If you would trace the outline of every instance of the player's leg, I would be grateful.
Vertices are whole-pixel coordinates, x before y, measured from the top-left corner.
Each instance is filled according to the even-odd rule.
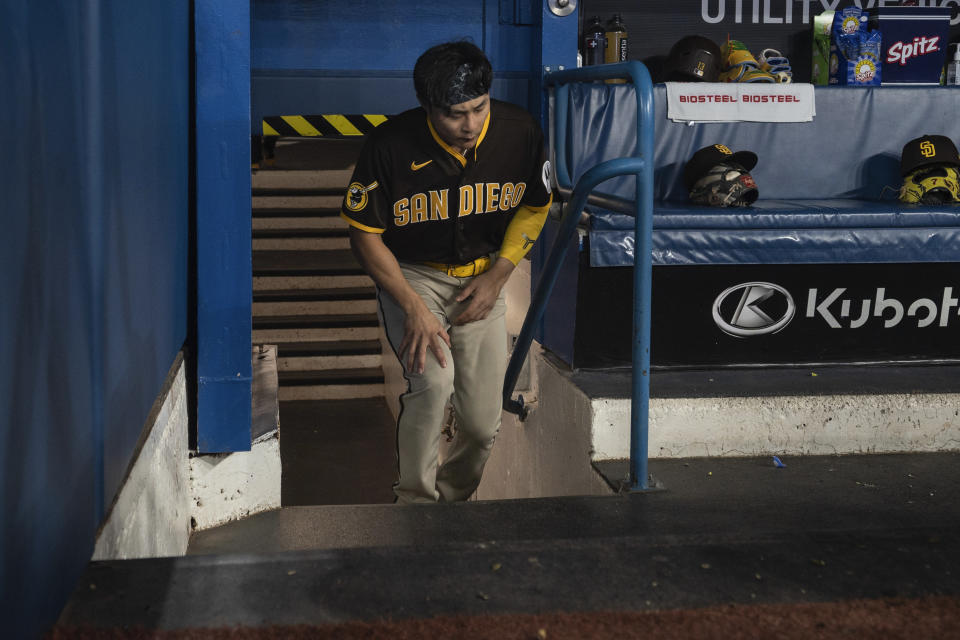
[[[504,296],[502,292],[497,303],[485,319],[454,327],[450,330],[453,360],[456,366],[453,403],[456,414],[456,437],[443,464],[437,474],[437,486],[443,500],[448,501],[466,500],[477,488],[500,426],[503,382],[507,361]]]
[[[407,391],[400,396],[400,413],[397,426],[398,481],[394,485],[394,493],[400,503],[437,501],[436,477],[438,460],[440,432],[445,407],[453,391],[454,363],[446,344],[440,340],[447,364],[446,368],[441,367],[433,353],[428,351],[423,373],[416,373],[407,368],[405,354],[398,354],[408,385]],[[380,315],[387,337],[395,353],[404,335],[405,314],[393,298],[383,291],[378,291]],[[444,325],[448,324],[443,310],[442,297],[446,295],[430,282],[429,275],[402,265],[405,278]]]

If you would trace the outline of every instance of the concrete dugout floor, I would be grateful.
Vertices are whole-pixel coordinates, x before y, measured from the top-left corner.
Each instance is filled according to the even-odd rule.
[[[394,505],[299,507],[263,514],[234,525],[196,535],[187,558],[91,563],[63,614],[61,624],[175,629],[229,625],[312,624],[347,621],[419,618],[440,615],[686,609],[728,604],[827,602],[853,599],[960,595],[960,502],[955,498],[960,474],[960,453],[784,458],[785,468],[776,468],[768,458],[651,460],[650,470],[666,489],[640,494],[399,507]]]

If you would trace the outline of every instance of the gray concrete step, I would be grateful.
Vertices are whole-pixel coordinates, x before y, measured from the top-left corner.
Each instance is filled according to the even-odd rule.
[[[367,355],[341,355],[319,356],[291,356],[279,358],[277,364],[278,371],[285,372],[297,372],[339,370],[345,369],[378,368],[382,365],[382,357],[380,353]]]
[[[304,227],[258,228],[253,230],[252,241],[254,251],[271,250],[305,250],[309,251],[324,250],[345,250],[350,248],[347,226],[345,224],[337,227]]]
[[[304,216],[288,215],[289,211],[281,215],[262,217],[253,217],[252,222],[252,229],[254,233],[266,230],[299,230],[303,229],[318,230],[326,230],[333,235],[340,235],[346,232],[349,225],[340,216],[320,216],[308,215]]]
[[[381,367],[368,367],[366,368],[352,368],[321,370],[289,371],[278,372],[278,382],[281,388],[286,387],[297,387],[320,386],[382,384],[384,376]]]
[[[300,342],[343,341],[374,340],[379,339],[380,329],[376,326],[322,326],[304,327],[297,325],[283,327],[254,329],[252,338],[253,344],[268,344]]]
[[[381,344],[379,340],[368,340],[364,341],[323,342],[307,343],[290,343],[277,345],[279,371],[317,371],[341,369],[378,368],[382,365]]]
[[[379,323],[376,313],[364,314],[334,314],[303,316],[299,315],[283,316],[258,316],[253,318],[253,341],[258,344],[263,343],[275,344],[280,343],[303,342],[371,340],[379,338]]]
[[[304,195],[293,193],[286,193],[279,195],[252,196],[252,205],[255,215],[261,210],[266,209],[295,208],[309,208],[339,209],[343,201],[343,192],[335,193],[329,193],[322,195],[308,192]]]
[[[375,327],[379,327],[377,313],[366,313],[364,314],[338,314],[304,315],[258,316],[253,319],[253,330],[280,329],[285,329],[293,327],[314,328]]]
[[[317,400],[382,397],[384,390],[384,377],[377,328],[355,326],[363,320],[350,320],[343,316],[336,322],[324,323],[317,329],[317,323],[295,323],[291,318],[273,319],[272,325],[279,328],[255,329],[254,333],[288,336],[324,336],[339,335],[343,338],[322,340],[303,337],[294,341],[279,344],[277,365],[279,385],[278,397],[281,401],[300,400]],[[375,332],[371,334],[359,333],[365,330]],[[329,326],[337,324],[346,325],[342,327]],[[293,328],[282,328],[292,324]]]
[[[409,539],[402,527],[405,523],[428,535],[415,545],[322,550],[237,556],[193,555],[180,558],[92,563],[80,581],[60,621],[64,624],[168,629],[310,624],[527,613],[547,617],[550,612],[661,612],[729,606],[875,600],[884,599],[895,609],[911,598],[960,594],[960,538],[956,529],[921,528],[913,531],[824,532],[788,531],[769,536],[734,536],[700,532],[694,536],[646,536],[504,540],[497,535],[498,526],[512,526],[506,519],[483,520],[473,536],[464,540],[445,526],[466,510],[453,506],[393,507],[372,505],[353,509],[410,512],[391,519],[401,539]],[[848,621],[831,618],[809,626],[813,637],[850,638]],[[699,633],[663,637],[715,637],[712,618],[686,618]],[[928,612],[949,616],[931,637],[950,637],[956,608]],[[570,501],[568,517],[590,516],[591,508]],[[509,637],[543,637],[534,625]],[[775,626],[764,626],[737,637],[762,637]],[[879,625],[856,627],[875,631],[861,637],[888,637]],[[587,637],[606,637],[598,620]],[[548,635],[568,637],[547,621]],[[529,520],[527,512],[512,510],[518,521]],[[740,624],[749,625],[753,619],[745,615]]]
[[[259,170],[252,173],[252,187],[254,192],[261,190],[282,188],[287,189],[295,188],[312,189],[337,189],[341,195],[350,181],[353,169],[352,163],[343,168],[320,171],[312,169],[279,169]]]
[[[253,251],[262,250],[341,250],[350,248],[350,243],[347,236],[334,236],[330,237],[306,238],[301,237],[285,238],[272,238],[260,239],[254,238],[252,242]]]
[[[319,217],[339,217],[340,211],[340,206],[322,207],[311,207],[302,206],[298,207],[266,207],[256,208],[252,210],[252,217],[255,219],[263,219],[283,217],[296,217],[300,218]]]
[[[300,289],[305,290],[330,289],[341,289],[370,288],[374,286],[373,280],[368,275],[284,276],[265,275],[265,276],[253,276],[253,289],[255,293],[263,291]]]
[[[304,197],[327,196],[336,196],[343,197],[344,187],[338,186],[281,186],[261,187],[253,186],[252,191],[252,197]]]
[[[620,539],[635,537],[655,541],[712,540],[719,545],[734,540],[760,539],[793,532],[908,530],[924,526],[949,527],[960,525],[960,501],[955,500],[953,487],[960,482],[960,452],[845,456],[809,456],[784,459],[785,467],[777,468],[769,457],[664,459],[650,460],[650,472],[664,489],[645,493],[605,497],[579,497],[492,501],[406,508],[378,507],[306,507],[265,513],[221,528],[196,533],[191,540],[190,553],[254,552],[263,539],[270,539],[276,550],[293,550],[396,546],[430,547],[450,540],[469,545],[494,541]]]
[[[342,384],[318,384],[286,385],[278,388],[278,397],[281,402],[298,401],[337,401],[351,399],[382,399],[384,394],[384,383],[372,382],[364,383],[352,381],[347,381]]]
[[[261,316],[344,314],[369,314],[377,312],[376,291],[374,287],[340,287],[342,288],[315,289],[256,290],[253,296],[253,316]]]
[[[253,251],[253,277],[305,276],[309,277],[324,276],[346,276],[361,275],[365,273],[350,250],[328,250],[324,251]]]
[[[366,300],[376,298],[376,290],[373,286],[365,287],[321,288],[311,289],[296,289],[258,290],[253,293],[253,303],[281,302],[304,301]]]
[[[375,299],[364,299],[360,300],[306,301],[301,301],[253,303],[253,316],[282,315],[320,315],[343,314],[364,314],[377,313],[377,303]]]

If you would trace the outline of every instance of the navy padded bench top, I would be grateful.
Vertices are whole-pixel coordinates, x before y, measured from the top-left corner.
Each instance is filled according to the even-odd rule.
[[[898,202],[877,202],[848,199],[825,200],[759,201],[752,207],[722,209],[677,203],[656,203],[654,211],[653,264],[773,264],[796,263],[960,262],[960,206],[933,207],[904,205]],[[592,267],[633,266],[634,220],[632,216],[592,208],[588,242]]]
[[[936,207],[906,205],[898,202],[880,202],[850,199],[806,199],[802,200],[760,200],[750,207],[717,208],[676,202],[660,202],[655,204],[654,229],[793,229],[840,228],[915,228],[919,227],[960,226],[960,205]],[[594,209],[592,229],[631,229],[635,226],[632,216],[605,211],[601,209]]]

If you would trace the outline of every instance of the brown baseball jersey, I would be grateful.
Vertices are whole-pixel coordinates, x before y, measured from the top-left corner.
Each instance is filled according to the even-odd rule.
[[[515,105],[491,99],[490,113],[474,148],[461,155],[442,140],[430,124],[425,110],[417,107],[388,120],[373,131],[363,147],[341,209],[341,215],[352,225],[367,232],[382,233],[383,241],[400,261],[464,264],[501,249],[507,227],[520,207],[543,214],[550,205],[549,164],[546,159],[541,129],[529,113]]]

